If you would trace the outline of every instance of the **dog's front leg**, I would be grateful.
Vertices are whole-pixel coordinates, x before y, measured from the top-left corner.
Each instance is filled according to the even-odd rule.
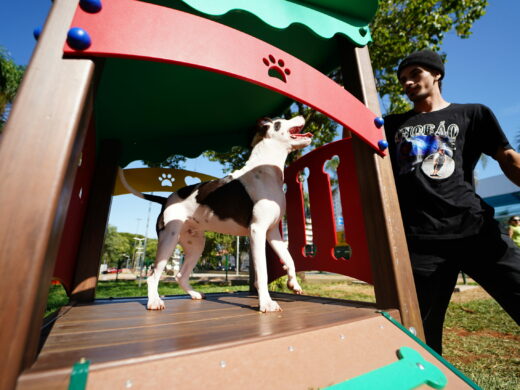
[[[179,240],[180,233],[183,222],[178,220],[175,220],[168,223],[165,227],[159,234],[157,253],[152,275],[147,278],[148,292],[148,298],[147,309],[152,310],[163,310],[165,307],[163,300],[159,298],[158,286],[162,273]]]
[[[266,241],[266,234],[267,228],[259,224],[252,223],[250,230],[251,247],[256,276],[257,288],[259,299],[259,310],[262,312],[269,312],[280,311],[282,310],[278,304],[271,299],[268,289],[268,281],[266,259],[265,249]]]
[[[283,263],[288,276],[287,287],[292,290],[296,294],[302,294],[303,291],[297,280],[294,262],[287,248],[282,239],[278,226],[275,226],[267,232],[267,240],[277,255],[279,256]]]

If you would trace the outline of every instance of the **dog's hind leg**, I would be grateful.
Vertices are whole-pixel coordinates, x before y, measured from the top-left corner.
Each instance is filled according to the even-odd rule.
[[[173,220],[168,223],[162,231],[160,231],[156,258],[152,275],[147,278],[148,292],[148,299],[147,308],[150,310],[163,310],[165,307],[164,303],[160,298],[158,292],[158,286],[161,275],[179,240],[181,229],[184,221],[179,220]]]
[[[283,311],[277,303],[271,299],[268,289],[268,284],[266,258],[265,252],[266,238],[266,227],[256,223],[252,223],[250,228],[251,248],[255,270],[256,281],[256,285],[259,297],[259,310],[262,312],[266,312]]]
[[[205,297],[203,293],[198,292],[193,289],[189,282],[189,278],[192,271],[203,252],[205,243],[205,237],[203,231],[189,229],[182,232],[180,239],[180,244],[183,248],[185,253],[184,260],[180,270],[175,277],[179,285],[189,294],[192,299],[199,300]]]
[[[275,252],[280,258],[284,265],[284,269],[286,270],[288,278],[287,284],[288,288],[292,290],[296,294],[302,294],[303,291],[297,280],[294,262],[285,244],[282,239],[278,226],[273,226],[267,233],[267,240]]]

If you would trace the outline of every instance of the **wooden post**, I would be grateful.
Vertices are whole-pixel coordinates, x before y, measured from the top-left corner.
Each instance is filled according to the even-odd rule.
[[[94,300],[104,239],[117,172],[118,164],[121,148],[119,141],[111,140],[104,140],[101,144],[96,163],[90,197],[89,197],[83,232],[79,249],[74,282],[72,289],[71,300],[82,302],[90,302]]]
[[[79,156],[90,116],[92,97],[91,82],[94,72],[94,63],[89,60],[79,60],[63,59],[63,45],[78,2],[66,0],[56,0],[51,11],[14,103],[0,146],[0,176],[2,180],[2,190],[0,194],[0,213],[2,220],[0,227],[0,295],[4,299],[0,309],[1,326],[0,339],[0,389],[12,389],[21,370],[32,362],[36,354],[40,329],[60,238],[64,223]]]
[[[377,305],[381,308],[399,308],[404,327],[415,329],[418,337],[424,340],[424,335],[407,246],[391,165],[389,157],[381,158],[360,140],[355,137],[353,142],[368,242]],[[360,100],[377,115],[381,115],[375,81],[367,47],[361,48],[354,47],[346,38],[339,39],[343,77],[345,88]]]

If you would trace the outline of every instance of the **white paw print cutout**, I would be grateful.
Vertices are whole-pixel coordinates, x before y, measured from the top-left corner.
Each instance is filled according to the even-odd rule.
[[[168,173],[162,173],[158,178],[158,179],[163,187],[172,187],[174,179],[172,175]]]

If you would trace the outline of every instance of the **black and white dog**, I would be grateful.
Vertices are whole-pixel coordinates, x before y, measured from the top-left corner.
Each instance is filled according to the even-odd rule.
[[[192,289],[189,283],[189,277],[204,248],[205,241],[204,232],[208,230],[228,234],[242,236],[249,235],[259,297],[259,311],[264,312],[281,311],[280,306],[270,298],[268,289],[265,244],[266,240],[283,262],[288,275],[288,287],[298,295],[303,292],[297,281],[294,263],[282,239],[279,229],[279,222],[285,212],[286,203],[283,188],[283,173],[285,161],[290,152],[308,146],[311,141],[312,133],[300,134],[305,122],[304,117],[298,116],[289,120],[264,118],[260,121],[252,143],[252,152],[244,167],[221,179],[201,183],[184,187],[166,198],[143,194],[132,188],[126,181],[121,168],[119,172],[121,181],[128,190],[139,197],[163,204],[163,209],[158,219],[158,249],[152,276],[148,277],[148,299],[147,308],[151,310],[163,310],[165,306],[158,293],[158,282],[167,262],[178,243],[183,247],[185,253],[184,262],[176,276],[179,285],[194,299],[202,299],[204,295]]]

